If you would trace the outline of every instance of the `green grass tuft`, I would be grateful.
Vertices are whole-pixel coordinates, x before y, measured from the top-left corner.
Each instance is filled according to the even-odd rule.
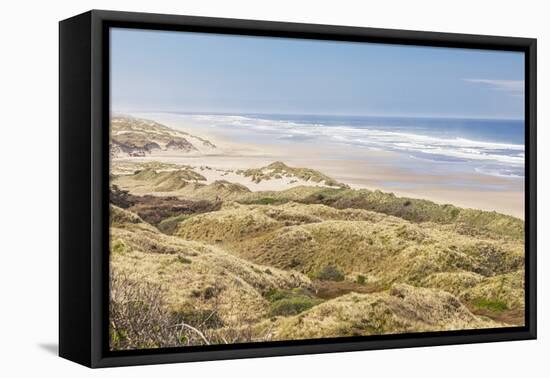
[[[268,205],[273,204],[276,200],[272,197],[265,197],[257,200],[256,203],[262,205]]]
[[[485,309],[496,313],[504,311],[508,309],[508,307],[506,303],[502,301],[497,300],[493,300],[482,298],[476,300],[473,304],[479,309]]]
[[[335,267],[333,266],[327,266],[325,267],[319,271],[312,274],[312,277],[319,280],[324,281],[343,281],[345,278],[344,274]]]
[[[296,288],[288,290],[286,289],[279,289],[275,288],[268,291],[264,296],[271,303],[269,315],[272,316],[286,316],[295,315],[309,309],[318,304],[323,302],[323,300],[313,297],[312,293],[308,290],[303,288]]]
[[[297,297],[285,298],[276,301],[272,303],[270,313],[271,316],[286,316],[295,315],[307,310],[318,304],[322,302],[322,300],[313,298],[306,296],[295,296]]]
[[[112,243],[111,248],[111,252],[114,253],[123,253],[126,251],[127,247],[125,243],[120,240],[116,240]]]
[[[160,222],[157,226],[158,229],[162,232],[166,234],[170,235],[174,232],[177,227],[179,223],[191,217],[193,215],[186,214],[182,214],[177,216],[176,216],[165,219]]]

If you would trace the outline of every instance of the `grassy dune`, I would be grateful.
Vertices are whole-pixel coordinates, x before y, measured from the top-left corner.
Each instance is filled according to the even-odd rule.
[[[110,127],[111,134],[110,147],[110,153],[112,157],[131,156],[145,156],[157,151],[168,150],[175,150],[184,153],[193,152],[197,152],[204,149],[216,149],[215,145],[206,139],[178,130],[173,129],[153,121],[131,117],[112,117]]]
[[[351,293],[323,303],[304,313],[290,317],[273,319],[265,321],[260,325],[260,329],[272,329],[273,339],[279,340],[350,336],[357,336],[432,331],[455,330],[473,328],[496,328],[503,324],[473,315],[457,298],[446,292],[432,289],[418,288],[402,284],[396,284],[389,290],[371,294],[363,294]]]
[[[208,185],[203,183],[204,176],[189,167],[181,166],[166,172],[153,166],[148,167],[132,174],[120,175],[112,178],[112,183],[135,194],[154,194],[160,196],[176,196],[188,199],[202,199],[213,200],[217,198],[234,201],[244,204],[268,204],[277,205],[292,202],[307,204],[322,204],[338,209],[362,209],[393,216],[416,223],[435,223],[447,226],[450,230],[470,236],[480,235],[497,239],[501,238],[523,240],[524,236],[524,223],[521,219],[497,213],[473,209],[464,209],[451,205],[441,205],[427,200],[397,197],[393,194],[379,191],[349,189],[329,178],[321,173],[300,168],[288,168],[292,174],[305,177],[315,183],[326,179],[330,183],[341,187],[300,186],[280,191],[262,191],[252,192],[244,185],[221,180]],[[254,176],[254,169],[246,173],[261,181],[263,176]],[[274,179],[275,171],[271,170],[268,179]],[[120,170],[118,163],[114,168]],[[275,165],[280,168],[277,161]]]
[[[289,203],[282,205],[229,205],[216,212],[197,215],[182,222],[176,228],[174,234],[185,239],[198,240],[225,245],[227,249],[249,260],[278,267],[283,269],[294,268],[310,275],[328,265],[335,266],[348,275],[356,273],[372,276],[386,284],[399,280],[403,282],[418,283],[432,273],[455,271],[473,272],[487,277],[516,270],[523,266],[523,246],[521,241],[509,240],[505,242],[478,236],[468,236],[453,232],[435,223],[419,225],[399,218],[363,210],[351,209],[340,210],[322,205],[307,205],[295,203]]]
[[[278,161],[270,164],[262,168],[242,170],[237,171],[237,173],[241,174],[245,177],[250,177],[253,182],[259,183],[265,180],[279,179],[283,177],[289,177],[313,183],[323,183],[325,186],[334,187],[346,188],[346,185],[338,182],[330,177],[313,169],[290,167],[282,162]]]
[[[484,234],[489,237],[503,237],[523,240],[524,234],[524,222],[520,219],[514,217],[493,212],[471,209],[464,209],[451,205],[440,205],[428,200],[396,197],[393,193],[386,193],[379,191],[345,189],[304,187],[278,192],[262,192],[248,193],[239,198],[239,202],[250,204],[265,202],[266,197],[271,204],[277,204],[295,201],[307,204],[322,204],[341,209],[347,209],[351,208],[369,210],[384,214],[391,215],[417,223],[429,222],[447,225],[458,232],[469,235]]]
[[[203,200],[213,200],[217,199],[232,200],[239,199],[244,194],[251,192],[246,186],[237,183],[233,183],[223,180],[219,180],[209,184],[204,183],[205,177],[190,168],[179,168],[181,169],[166,171],[158,171],[154,169],[146,169],[138,171],[130,175],[122,175],[115,178],[112,182],[118,186],[130,191],[134,194],[140,195],[153,194],[157,196],[176,196],[187,199]]]
[[[306,175],[302,180],[320,180],[331,187],[302,186],[274,192],[254,192],[240,184],[221,180],[206,185],[200,172],[190,167],[149,163],[133,166],[127,162],[114,165],[111,198],[111,268],[112,278],[111,319],[111,346],[115,349],[125,349],[291,339],[500,327],[524,324],[524,268],[523,221],[502,214],[435,204],[429,201],[396,197],[392,194],[331,185],[330,178],[309,170],[297,169],[292,174]],[[288,167],[275,163],[269,170],[242,172],[256,180],[276,180]]]
[[[243,327],[250,327],[269,313],[269,301],[263,297],[273,290],[298,288],[309,289],[313,287],[309,278],[297,272],[281,270],[252,263],[234,256],[217,247],[198,242],[188,241],[165,235],[133,213],[111,206],[111,273],[115,282],[123,276],[125,285],[136,290],[124,293],[128,288],[116,287],[125,294],[114,295],[111,301],[119,309],[135,301],[144,301],[139,297],[152,289],[156,289],[156,300],[162,299],[160,307],[166,317],[172,319],[171,327],[179,322],[201,330],[210,342],[222,343],[225,334],[230,337],[232,333]],[[134,327],[123,326],[127,320],[123,316],[112,319],[111,346],[118,349],[141,347],[157,347],[178,345],[159,338],[150,338],[157,341],[147,343],[147,337],[142,337],[155,329],[142,329],[138,332]],[[194,331],[186,332],[184,345],[199,342]],[[250,337],[242,333],[237,341],[251,341]],[[143,310],[147,310],[149,303],[143,303]],[[216,320],[215,324],[209,323],[213,316]],[[257,334],[258,341],[263,335]],[[157,323],[153,328],[160,328]]]

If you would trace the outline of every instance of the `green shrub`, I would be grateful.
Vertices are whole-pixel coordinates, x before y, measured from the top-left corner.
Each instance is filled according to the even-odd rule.
[[[326,266],[321,270],[313,274],[313,278],[324,281],[343,281],[345,277],[343,273],[339,271],[336,267],[332,266]]]
[[[285,290],[278,289],[274,288],[276,289],[270,289],[265,295],[265,297],[268,301],[273,302],[286,298],[289,296],[287,291]]]
[[[272,303],[270,314],[272,316],[286,316],[295,315],[307,310],[318,304],[322,302],[321,300],[312,298],[305,296],[296,296],[298,297],[284,298],[276,301]]]
[[[356,283],[363,285],[364,285],[366,281],[366,277],[360,274],[358,274],[356,279]]]
[[[312,293],[308,289],[300,288],[294,288],[290,290],[282,289],[270,289],[265,295],[266,299],[271,302],[270,316],[285,316],[294,315],[304,311],[322,302],[322,300],[313,297]]]
[[[265,205],[269,205],[274,203],[275,201],[276,200],[272,197],[265,197],[257,200],[257,204]]]
[[[296,297],[311,297],[311,293],[307,289],[299,288],[294,288],[290,290],[274,288],[269,290],[264,296],[268,301],[273,302],[278,301],[282,299],[286,299]]]

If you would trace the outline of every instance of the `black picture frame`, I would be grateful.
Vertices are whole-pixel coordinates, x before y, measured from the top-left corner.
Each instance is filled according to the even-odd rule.
[[[290,355],[503,341],[536,339],[536,60],[536,39],[320,25],[137,13],[94,10],[62,21],[59,25],[59,186],[59,352],[60,356],[90,367],[102,367]],[[525,141],[526,145],[525,182],[525,304],[525,326],[513,328],[438,332],[311,340],[128,351],[108,351],[108,279],[109,233],[108,208],[109,154],[108,150],[109,124],[109,27],[117,27],[229,34],[414,45],[520,51],[525,53]]]

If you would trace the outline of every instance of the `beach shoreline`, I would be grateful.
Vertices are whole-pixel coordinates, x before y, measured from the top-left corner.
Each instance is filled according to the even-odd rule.
[[[157,161],[198,167],[207,166],[217,170],[238,170],[264,167],[276,161],[280,161],[292,167],[307,168],[316,170],[354,189],[378,190],[393,193],[397,196],[429,200],[439,204],[451,204],[459,207],[493,211],[524,219],[524,193],[523,180],[505,177],[492,176],[474,172],[468,173],[453,171],[453,164],[448,162],[436,166],[432,163],[425,168],[424,163],[394,152],[372,150],[350,146],[343,148],[334,145],[312,144],[306,141],[300,143],[270,144],[264,141],[260,144],[232,139],[217,129],[199,121],[195,123],[189,121],[189,117],[170,114],[134,114],[138,117],[152,119],[167,126],[206,138],[213,142],[218,148],[207,154],[179,154],[167,151],[139,157],[122,159],[141,162],[150,161]],[[218,177],[214,175],[208,180],[223,179],[247,186],[251,191],[268,190],[282,190],[286,188],[280,185],[272,186],[265,182],[260,185],[251,185],[250,179],[238,175],[222,176]]]

